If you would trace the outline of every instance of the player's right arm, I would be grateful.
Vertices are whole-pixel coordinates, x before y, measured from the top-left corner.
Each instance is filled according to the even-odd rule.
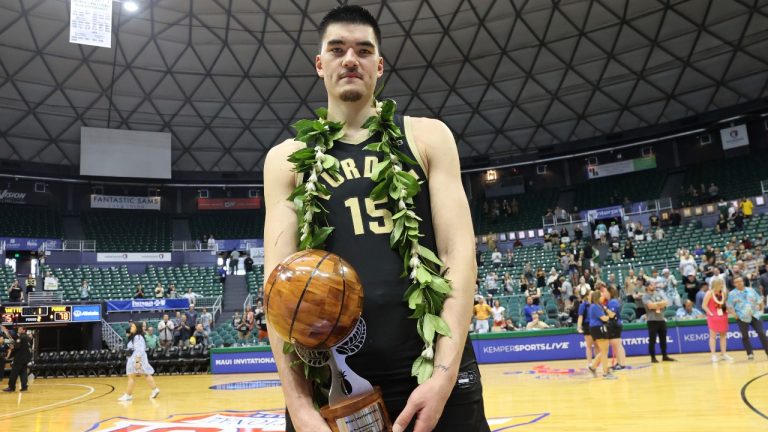
[[[292,203],[287,200],[295,187],[295,174],[288,159],[289,155],[300,148],[303,144],[292,140],[288,140],[272,148],[267,155],[264,166],[264,193],[266,212],[264,231],[264,266],[265,275],[269,275],[272,271],[284,258],[297,251],[297,217]],[[303,376],[303,371],[290,366],[291,362],[296,360],[296,356],[283,353],[284,340],[279,337],[268,320],[267,325],[272,350],[278,371],[285,400],[293,424],[298,432],[311,431],[330,432],[329,428],[314,407],[312,397],[312,384]]]

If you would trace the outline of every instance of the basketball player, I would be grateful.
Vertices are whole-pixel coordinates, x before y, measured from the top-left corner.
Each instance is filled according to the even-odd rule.
[[[341,160],[343,182],[322,179],[332,193],[330,199],[321,203],[329,210],[328,221],[335,229],[324,248],[346,259],[359,272],[365,291],[363,317],[367,324],[367,338],[361,350],[346,360],[350,369],[381,388],[395,432],[459,431],[464,432],[487,431],[479,373],[472,347],[466,335],[472,313],[472,296],[476,273],[472,220],[461,182],[456,144],[449,129],[440,121],[426,118],[395,117],[406,138],[399,149],[421,163],[412,167],[423,183],[420,192],[414,199],[417,214],[421,217],[422,244],[435,250],[448,269],[447,278],[452,281],[453,293],[445,302],[442,315],[454,336],[437,340],[433,376],[420,386],[411,375],[411,366],[423,348],[414,320],[408,318],[411,312],[402,297],[410,282],[401,276],[404,264],[398,253],[390,248],[389,239],[393,227],[392,216],[384,202],[372,202],[368,197],[375,184],[370,178],[370,158],[377,159],[379,154],[363,150],[367,144],[381,140],[361,127],[367,118],[376,114],[372,104],[376,83],[385,70],[380,51],[380,32],[376,21],[365,9],[354,6],[339,6],[327,15],[320,24],[321,47],[316,59],[316,72],[324,82],[328,98],[328,120],[344,122],[344,135],[328,153]],[[268,274],[284,258],[297,251],[297,217],[291,202],[286,200],[298,183],[287,157],[304,145],[291,139],[271,149],[265,163],[265,201],[267,209],[265,231],[265,270]],[[294,357],[282,353],[283,342],[270,327],[269,332],[287,406],[288,431],[330,431],[313,405],[311,385],[300,372],[289,366]]]

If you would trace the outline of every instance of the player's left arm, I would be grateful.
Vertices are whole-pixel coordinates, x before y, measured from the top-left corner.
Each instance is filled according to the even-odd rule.
[[[475,240],[470,210],[462,184],[457,147],[452,134],[446,125],[438,120],[423,118],[412,118],[413,137],[427,172],[432,215],[437,247],[436,253],[443,262],[447,271],[446,276],[451,282],[453,292],[445,301],[441,316],[451,329],[452,337],[440,337],[436,344],[433,376],[413,392],[404,410],[395,422],[396,426],[404,428],[416,416],[414,432],[431,431],[439,420],[446,402],[455,384],[472,314],[474,284],[477,272],[475,257]]]

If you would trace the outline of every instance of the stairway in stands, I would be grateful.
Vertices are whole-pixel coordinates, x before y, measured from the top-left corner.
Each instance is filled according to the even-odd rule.
[[[235,312],[243,313],[243,304],[248,294],[248,290],[246,282],[246,277],[243,275],[229,275],[226,280],[223,293],[222,312],[222,318],[229,321]]]

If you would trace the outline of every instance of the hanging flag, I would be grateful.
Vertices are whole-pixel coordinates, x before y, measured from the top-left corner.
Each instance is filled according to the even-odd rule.
[[[70,33],[69,42],[87,45],[102,47],[111,48],[112,0],[71,0]]]

